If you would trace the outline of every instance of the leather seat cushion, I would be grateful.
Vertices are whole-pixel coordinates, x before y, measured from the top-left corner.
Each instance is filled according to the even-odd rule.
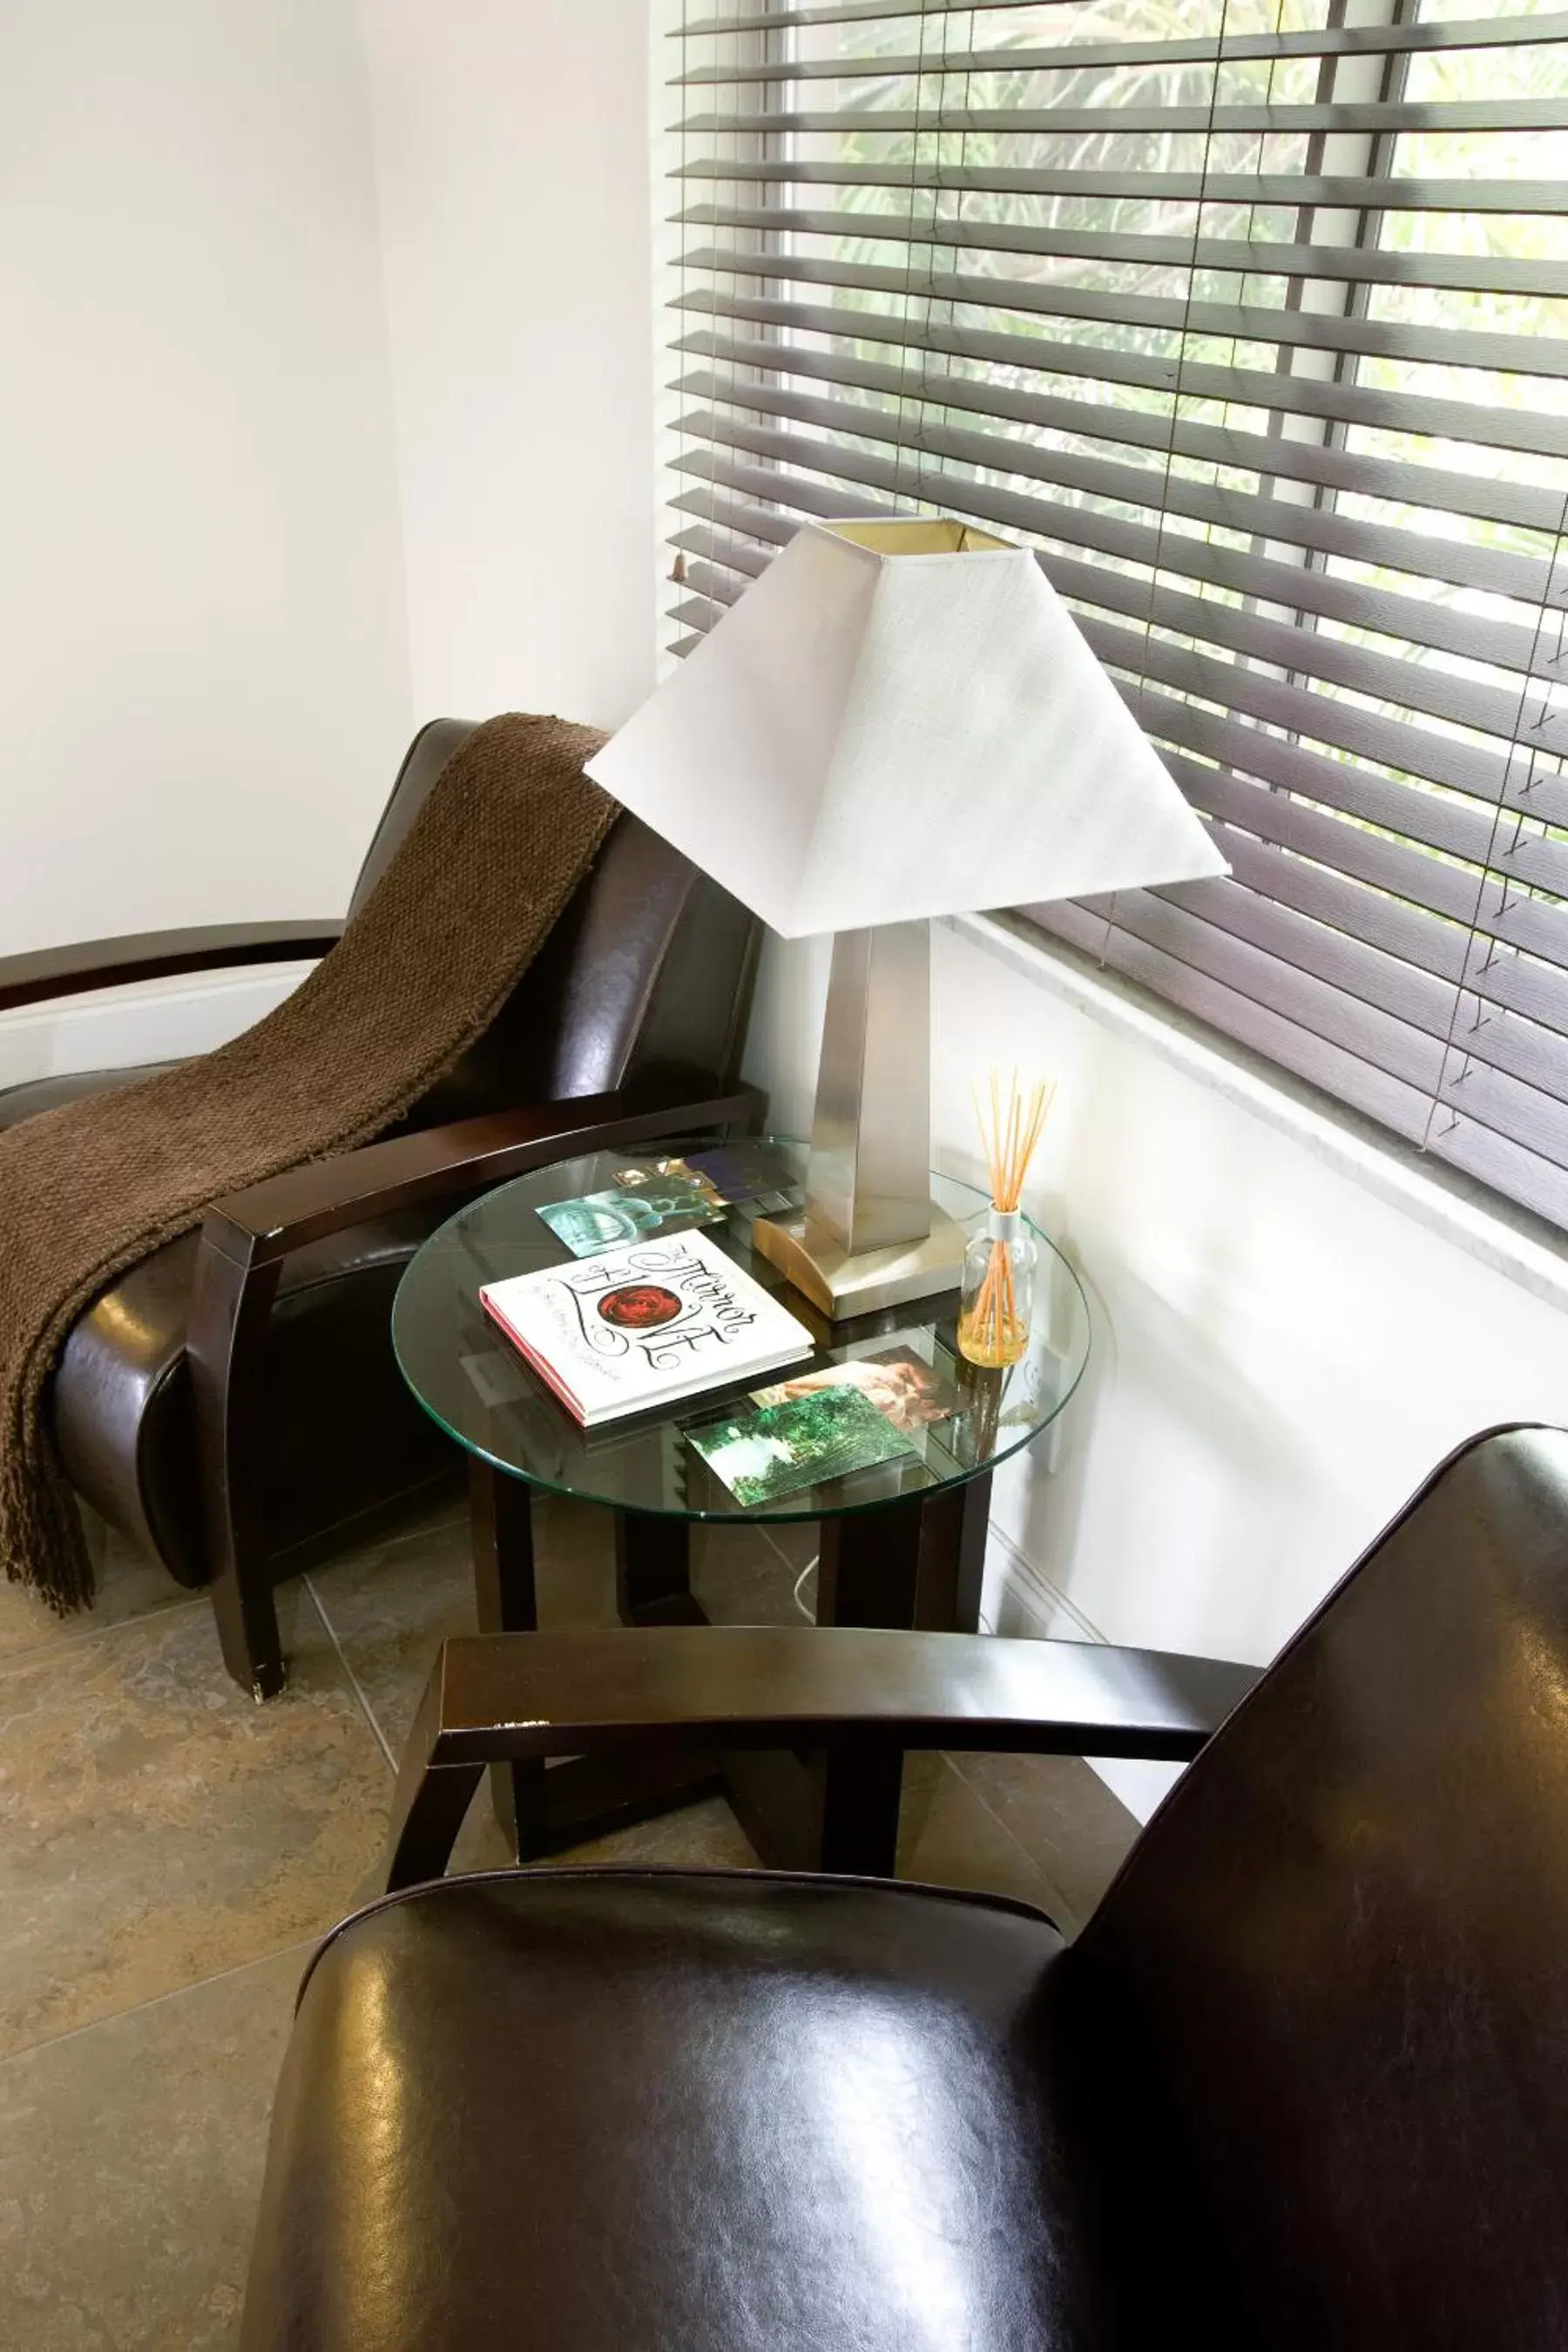
[[[1221,2327],[1182,2332],[1192,2302],[1193,2232],[1163,2265],[1150,2216],[1180,2204],[1180,2168],[1159,2162],[1149,2127],[1118,2129],[1115,2085],[1055,1928],[1020,1905],[891,1885],[731,1873],[517,1872],[442,1882],[373,1906],[331,1937],[308,1975],[280,2087],[242,2341],[247,2352],[1009,2352],[1233,2340]],[[1148,2332],[1150,2279],[1158,2282],[1158,2333]]]

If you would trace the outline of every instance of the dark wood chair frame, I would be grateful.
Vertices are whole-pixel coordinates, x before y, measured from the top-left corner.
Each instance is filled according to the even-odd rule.
[[[198,1475],[220,1643],[227,1670],[260,1701],[278,1694],[286,1676],[264,1522],[259,1402],[264,1345],[284,1259],[303,1246],[394,1211],[480,1191],[565,1156],[649,1139],[758,1130],[766,1104],[755,1088],[715,1088],[712,1078],[676,1071],[625,1090],[518,1109],[401,1135],[282,1173],[213,1203],[202,1226],[187,1334],[195,1406]],[[0,962],[0,1010],[139,980],[322,956],[342,933],[341,920],[203,927],[104,940],[11,958]]]
[[[921,1749],[1192,1759],[1254,1685],[1260,1669],[1225,1661],[1095,1644],[880,1629],[664,1627],[492,1634],[447,1640],[438,1655],[405,1749],[395,1795],[384,1882],[389,1894],[444,1874],[458,1831],[488,1766],[542,1775],[549,1759],[633,1752],[652,1771],[675,1756],[789,1749],[815,1756],[824,1780],[816,1869],[882,1878],[894,1875],[898,1785],[905,1752]]]

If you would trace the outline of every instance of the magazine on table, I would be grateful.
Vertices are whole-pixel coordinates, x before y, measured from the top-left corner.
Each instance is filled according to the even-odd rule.
[[[731,1205],[745,1203],[749,1213],[773,1213],[799,1199],[788,1167],[759,1144],[745,1141],[700,1153],[627,1161],[616,1171],[614,1183],[596,1192],[538,1204],[537,1214],[575,1256],[591,1256],[656,1233],[668,1234],[723,1221]]]
[[[864,1469],[917,1454],[910,1440],[857,1386],[836,1384],[785,1397],[767,1405],[750,1402],[724,1417],[687,1432],[689,1443],[723,1484],[749,1508]]]
[[[761,1407],[775,1406],[818,1391],[835,1387],[854,1387],[899,1431],[910,1436],[933,1424],[948,1421],[961,1409],[958,1392],[911,1344],[887,1344],[871,1353],[798,1370],[756,1391],[751,1402]]]
[[[659,1234],[668,1234],[723,1220],[727,1208],[707,1178],[697,1176],[680,1160],[662,1160],[651,1162],[629,1163],[616,1171],[614,1185],[591,1193],[538,1204],[537,1214],[575,1257],[592,1256]]]
[[[769,1503],[801,1489],[926,1451],[931,1426],[949,1422],[961,1409],[957,1392],[906,1336],[886,1339],[872,1350],[824,1364],[800,1365],[757,1390],[721,1419],[687,1432],[689,1442],[718,1477],[748,1507]]]
[[[485,1310],[576,1419],[585,1426],[670,1403],[711,1387],[741,1381],[809,1356],[814,1347],[812,1334],[701,1231],[648,1236],[630,1245],[485,1286],[479,1294]]]

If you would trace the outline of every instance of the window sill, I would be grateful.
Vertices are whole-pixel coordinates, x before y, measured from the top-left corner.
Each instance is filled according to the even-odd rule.
[[[1545,1225],[1429,1161],[1423,1155],[1281,1071],[1208,1032],[1118,974],[1097,969],[1062,944],[1044,940],[1007,916],[986,914],[945,918],[948,928],[1117,1034],[1127,1037],[1299,1143],[1306,1151],[1552,1306],[1568,1309],[1568,1244]]]

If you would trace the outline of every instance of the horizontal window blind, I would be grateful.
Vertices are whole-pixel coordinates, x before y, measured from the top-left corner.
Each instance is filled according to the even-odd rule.
[[[1048,0],[716,8],[689,0],[668,52],[678,261],[672,295],[674,643],[687,650],[807,516],[943,510],[1027,541],[1230,864],[1229,878],[1026,910],[1034,922],[1558,1224],[1568,1225],[1568,13],[1501,0]]]

